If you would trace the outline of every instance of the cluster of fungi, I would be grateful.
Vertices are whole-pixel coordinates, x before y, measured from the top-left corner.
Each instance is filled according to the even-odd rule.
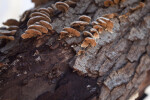
[[[91,47],[95,47],[97,43],[96,40],[100,38],[100,36],[104,30],[109,32],[112,33],[113,33],[113,28],[114,26],[112,21],[110,20],[113,18],[117,16],[116,12],[111,14],[107,14],[97,18],[96,20],[91,22],[91,17],[86,15],[82,15],[79,17],[79,21],[75,21],[70,24],[70,27],[64,27],[59,36],[60,39],[63,39],[67,37],[80,37],[81,35],[85,38],[84,39],[81,44],[82,49],[84,49],[91,46]],[[55,12],[56,11],[60,11],[64,13],[66,13],[69,9],[69,7],[76,5],[76,4],[78,0],[67,0],[63,2],[56,2],[54,6],[55,7],[39,8],[37,9],[28,16],[30,17],[27,23],[27,30],[20,36],[24,39],[35,37],[39,36],[44,34],[53,33],[53,28],[51,24],[51,17],[53,17]],[[19,23],[17,20],[13,19],[9,19],[4,23],[2,24],[9,26],[9,27],[4,30],[0,30],[0,35],[1,33],[0,39],[3,39],[14,40],[14,36],[12,35],[15,35],[17,28],[18,30]],[[140,4],[134,8],[131,8],[129,12],[124,15],[119,16],[119,18],[124,17],[125,17],[138,9],[142,8],[144,7],[144,3],[140,2]],[[111,5],[117,4],[121,2],[124,2],[124,0],[117,0],[109,1],[111,0],[107,0],[104,2],[104,6],[108,7]],[[86,27],[86,26],[90,26],[93,27],[87,30]],[[81,50],[77,53],[81,54],[85,50]]]
[[[14,40],[15,39],[14,36],[17,31],[17,30],[19,27],[19,22],[17,20],[13,19],[10,19],[3,23],[5,25],[9,27],[5,27],[0,30],[0,39]]]
[[[104,2],[104,6],[107,7],[117,5],[123,2],[125,2],[125,0],[105,0]]]

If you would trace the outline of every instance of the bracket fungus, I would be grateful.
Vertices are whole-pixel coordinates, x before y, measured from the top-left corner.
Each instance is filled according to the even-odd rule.
[[[102,33],[103,29],[104,28],[99,25],[94,25],[93,28],[95,29],[100,33]]]
[[[83,35],[86,36],[88,36],[93,37],[92,33],[88,31],[83,31]]]
[[[48,33],[48,29],[45,27],[41,25],[31,25],[27,28],[30,29],[35,29],[43,33]]]
[[[103,17],[111,19],[117,16],[117,13],[112,13],[110,14],[106,14],[101,17]]]
[[[84,15],[80,16],[79,19],[80,21],[84,21],[90,23],[91,19],[91,17]]]
[[[79,50],[77,54],[79,56],[85,54],[85,51],[83,50]]]
[[[99,34],[99,33],[95,28],[91,28],[90,31],[93,35],[94,38],[97,39],[100,37]]]
[[[76,2],[71,0],[68,0],[64,2],[66,3],[70,6],[72,6],[76,5]]]
[[[86,37],[83,42],[82,41],[81,47],[86,48],[89,46],[95,47],[96,46],[96,42],[94,38],[88,37]]]
[[[84,21],[75,21],[71,23],[71,27],[79,29],[81,31],[82,31],[86,28],[84,27],[90,24],[89,23]]]
[[[112,0],[107,0],[105,1],[104,2],[104,6],[107,7],[116,5],[122,2],[125,2],[125,0],[116,0],[110,1]]]
[[[56,2],[55,5],[56,8],[64,13],[66,13],[69,9],[69,5],[67,3],[63,2]]]
[[[14,26],[19,26],[19,22],[15,19],[9,19],[5,22],[2,23],[5,25],[9,26],[16,25]]]
[[[4,39],[11,40],[15,40],[14,36],[0,36],[0,39]]]

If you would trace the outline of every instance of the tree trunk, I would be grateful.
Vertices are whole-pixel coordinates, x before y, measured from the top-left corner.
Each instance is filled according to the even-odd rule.
[[[127,100],[136,94],[139,94],[140,98],[144,91],[145,87],[149,85],[148,79],[144,81],[148,72],[149,75],[150,73],[149,69],[150,65],[150,0],[140,1],[145,3],[144,7],[136,10],[128,15],[127,18],[121,18],[121,16],[129,12],[131,7],[135,7],[139,5],[140,0],[127,0],[113,6],[107,7],[104,6],[104,0],[81,0],[77,2],[76,6],[70,7],[68,13],[62,13],[57,10],[52,18],[52,25],[54,29],[54,34],[49,33],[35,38],[25,40],[20,37],[23,32],[27,29],[27,22],[29,19],[29,15],[38,8],[31,9],[23,15],[26,16],[24,21],[20,21],[19,28],[16,33],[14,41],[0,41],[1,44],[0,49],[0,62],[4,65],[1,66],[0,85],[0,100]],[[100,38],[96,40],[97,44],[96,47],[89,47],[85,50],[85,54],[77,55],[77,53],[81,48],[81,44],[83,40],[84,36],[68,38],[60,40],[58,41],[59,33],[65,27],[69,27],[71,22],[79,20],[79,16],[84,15],[91,16],[93,22],[99,17],[111,13],[116,13],[119,15],[114,18],[110,20],[114,23],[113,33],[105,31],[100,34]],[[41,8],[52,6],[58,0],[44,0],[41,4],[37,0],[36,7]],[[85,29],[89,31],[90,26]],[[145,82],[142,84],[140,83]]]

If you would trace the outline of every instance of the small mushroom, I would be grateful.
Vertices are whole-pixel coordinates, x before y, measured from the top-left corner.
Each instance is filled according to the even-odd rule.
[[[93,47],[97,46],[96,45],[96,42],[94,38],[86,37],[82,44],[81,43],[81,47],[85,48],[89,46],[89,45]]]
[[[66,3],[70,6],[72,6],[76,5],[76,2],[75,2],[71,0],[68,0],[64,2]]]
[[[11,30],[15,30],[19,29],[19,27],[14,25],[10,26],[6,29]]]
[[[48,29],[45,27],[41,25],[33,25],[35,24],[31,25],[27,28],[30,29],[35,29],[43,33],[48,33]]]
[[[31,18],[30,18],[27,24],[27,26],[29,26],[35,23],[36,22],[41,21],[39,20],[44,20],[48,22],[51,22],[51,19],[50,18],[48,19],[42,16],[35,16]]]
[[[84,21],[75,21],[71,23],[71,27],[79,29],[81,31],[83,31],[84,30],[86,25],[89,25],[89,23]]]
[[[69,9],[69,5],[67,3],[63,2],[56,2],[55,5],[56,8],[64,13],[66,13]]]
[[[9,31],[7,30],[0,30],[0,34],[5,35],[15,35],[16,31],[16,30]]]
[[[79,19],[80,21],[84,21],[90,23],[91,19],[91,17],[84,15],[80,16]]]
[[[49,15],[52,16],[53,16],[54,12],[54,9],[50,7],[46,8],[49,10]]]
[[[19,22],[15,19],[8,19],[7,21],[2,24],[9,26],[16,25],[14,26],[19,26]]]
[[[49,15],[50,11],[46,8],[39,8],[38,11],[44,11],[48,13]]]
[[[30,17],[41,16],[46,17],[44,18],[50,19],[48,15],[47,17],[47,15],[40,12],[33,12],[30,16]]]
[[[88,31],[83,31],[83,35],[86,36],[88,36],[93,37],[92,33]]]
[[[91,28],[90,31],[92,33],[94,38],[97,39],[99,38],[99,33],[95,28]]]
[[[107,14],[103,15],[103,17],[111,19],[112,18],[116,17],[117,15],[117,13],[113,13],[111,14]]]
[[[80,36],[80,32],[75,29],[68,27],[64,28],[63,29],[63,30],[68,32],[69,36],[72,36],[70,37],[74,36],[79,37]]]
[[[96,20],[99,24],[100,25],[105,28],[106,28],[107,24],[106,22],[99,18]]]
[[[50,14],[44,11],[39,11],[42,13],[48,16],[49,18],[50,16]]]
[[[61,31],[60,34],[60,39],[65,38],[68,34],[68,32],[66,31]]]
[[[4,39],[11,40],[15,40],[14,36],[0,36],[0,39]]]
[[[24,33],[20,36],[24,39],[30,38],[34,37],[38,35],[42,35],[43,34],[39,31],[35,29],[29,29],[24,32],[26,33]]]
[[[100,25],[94,25],[93,28],[95,29],[100,33],[102,33],[103,29]]]
[[[53,29],[52,25],[48,22],[43,20],[42,19],[39,23],[45,27],[49,30],[52,31],[50,30],[54,30]]]

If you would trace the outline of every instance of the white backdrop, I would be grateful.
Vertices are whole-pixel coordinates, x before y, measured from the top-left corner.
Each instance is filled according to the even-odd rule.
[[[24,11],[29,9],[33,7],[34,5],[35,4],[31,3],[31,0],[0,0],[0,26],[3,26],[2,23],[3,22],[10,18],[19,19],[19,17]],[[148,93],[150,95],[150,87],[146,89],[146,93]],[[143,100],[150,100],[150,96],[148,97],[145,99]]]

